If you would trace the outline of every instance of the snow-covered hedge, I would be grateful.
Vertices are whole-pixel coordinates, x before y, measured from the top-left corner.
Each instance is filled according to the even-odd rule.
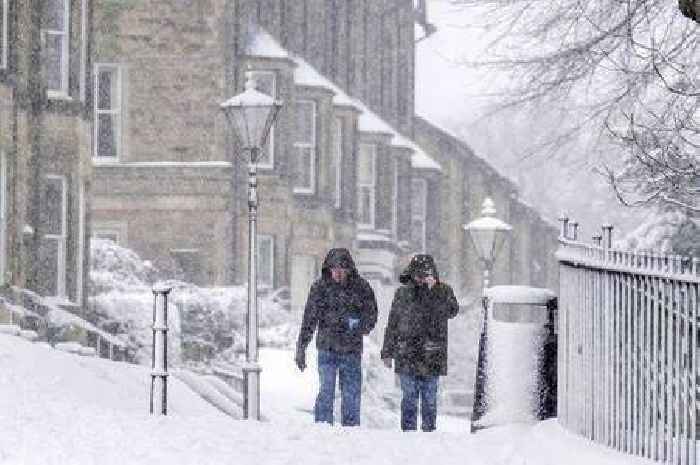
[[[128,337],[130,352],[139,363],[150,363],[152,336],[153,301],[152,286],[157,282],[173,289],[169,295],[169,359],[176,364],[183,360],[203,362],[225,355],[229,358],[245,349],[245,322],[247,307],[247,286],[204,288],[183,281],[166,280],[150,262],[144,261],[131,250],[121,247],[110,240],[91,240],[92,265],[90,276],[90,306],[95,313],[100,326]],[[260,344],[264,346],[283,347],[291,346],[296,334],[297,319],[288,311],[271,299],[262,297],[259,301]]]

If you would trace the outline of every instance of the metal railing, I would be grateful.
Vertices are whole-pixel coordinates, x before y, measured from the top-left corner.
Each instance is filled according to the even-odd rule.
[[[612,227],[604,227],[605,237],[593,237],[597,245],[587,245],[570,236],[567,222],[564,218],[558,257],[560,272],[558,379],[558,420],[566,429],[623,452],[667,463],[695,465],[698,461],[698,398],[700,354],[698,350],[698,294],[700,283],[698,259],[618,250],[611,248]]]

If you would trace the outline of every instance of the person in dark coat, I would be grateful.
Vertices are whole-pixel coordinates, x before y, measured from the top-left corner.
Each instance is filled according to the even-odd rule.
[[[316,345],[318,353],[319,390],[314,409],[315,422],[333,423],[333,411],[336,377],[339,376],[341,396],[341,422],[343,426],[356,426],[360,424],[361,374],[361,359],[363,347],[363,338],[371,332],[377,322],[377,307],[374,292],[366,280],[359,275],[349,251],[344,248],[334,248],[329,251],[323,263],[321,277],[312,285],[306,304],[297,345],[295,360],[299,369],[303,371],[306,366],[305,351],[316,330]]]
[[[393,359],[395,371],[399,374],[402,393],[401,410],[401,428],[405,431],[417,430],[417,414],[419,398],[421,403],[421,427],[423,431],[433,431],[436,427],[438,378],[447,374],[448,332],[448,321],[459,313],[459,305],[450,286],[440,281],[433,258],[429,255],[416,255],[412,259],[408,267],[400,276],[400,281],[403,285],[396,290],[393,300],[384,337],[381,357],[387,367],[391,368]]]

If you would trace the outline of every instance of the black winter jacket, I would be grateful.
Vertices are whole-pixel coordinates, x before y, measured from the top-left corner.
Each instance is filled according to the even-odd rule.
[[[370,333],[377,321],[377,306],[374,292],[367,281],[359,275],[349,251],[343,247],[329,250],[322,267],[322,276],[312,286],[306,304],[297,345],[300,349],[305,350],[317,328],[316,345],[319,350],[331,350],[343,353],[361,353],[363,346],[363,336]],[[350,271],[344,283],[337,283],[331,277],[330,267],[339,264]],[[357,326],[353,328],[350,323],[351,318],[359,319]]]
[[[430,289],[426,286],[416,284],[415,275],[421,265],[431,267],[433,275],[437,278],[437,271],[431,257],[427,261],[424,254],[414,257],[408,268],[401,276],[400,281],[405,284],[395,292],[384,337],[381,358],[393,358],[396,372],[419,376],[447,375],[448,331],[448,321],[459,313],[459,305],[450,286],[439,281]]]

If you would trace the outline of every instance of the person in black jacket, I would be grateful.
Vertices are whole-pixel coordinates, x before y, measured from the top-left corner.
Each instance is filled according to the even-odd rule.
[[[396,290],[389,315],[380,356],[387,367],[391,368],[393,358],[395,371],[399,374],[402,393],[401,410],[401,428],[405,431],[416,430],[418,404],[419,398],[421,403],[421,427],[423,431],[433,431],[436,427],[438,378],[447,374],[448,330],[448,321],[459,313],[459,305],[450,286],[440,281],[433,258],[429,255],[416,255],[412,259],[408,267],[400,276],[401,287]]]
[[[316,343],[318,355],[319,389],[314,410],[315,422],[333,423],[333,411],[336,377],[339,376],[341,395],[341,422],[343,426],[356,426],[360,424],[361,374],[361,359],[363,347],[363,337],[371,332],[377,322],[377,307],[374,293],[368,282],[359,275],[349,251],[344,248],[334,248],[329,251],[323,263],[321,277],[312,285],[305,308],[294,361],[302,372],[306,368],[305,354],[306,348],[317,328]]]

